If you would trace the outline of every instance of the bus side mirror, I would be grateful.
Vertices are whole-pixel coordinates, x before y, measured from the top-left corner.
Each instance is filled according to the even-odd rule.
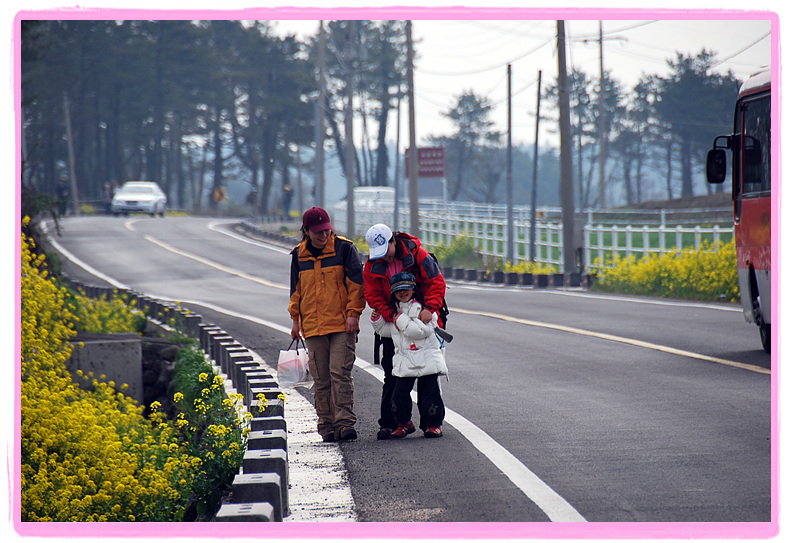
[[[722,184],[726,178],[727,163],[726,156],[726,152],[722,149],[713,149],[708,151],[706,165],[706,173],[708,183],[715,184]]]

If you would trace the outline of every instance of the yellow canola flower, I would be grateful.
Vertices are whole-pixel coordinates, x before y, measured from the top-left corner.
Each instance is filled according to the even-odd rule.
[[[241,466],[248,428],[242,428],[242,414],[233,407],[242,405],[242,395],[234,394],[224,398],[222,377],[214,375],[205,398],[187,398],[180,390],[172,397],[179,411],[174,422],[169,421],[157,401],[148,420],[143,415],[144,408],[112,387],[104,375],[96,378],[92,372],[77,372],[78,378],[94,385],[94,390],[83,390],[74,385],[64,365],[72,351],[70,340],[76,329],[111,332],[134,330],[139,315],[122,301],[98,302],[57,287],[45,269],[45,258],[31,250],[33,244],[23,236],[21,256],[21,449],[22,521],[75,522],[146,521],[153,522],[181,520],[191,495],[209,496],[221,481],[230,481]],[[210,370],[199,374],[199,382],[209,383]]]

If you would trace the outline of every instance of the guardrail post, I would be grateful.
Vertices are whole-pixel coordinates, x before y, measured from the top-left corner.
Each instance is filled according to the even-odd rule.
[[[683,245],[682,244],[682,228],[679,224],[676,228],[675,245],[675,249],[677,253],[681,253]]]
[[[632,229],[631,225],[627,225],[625,229],[626,237],[626,256],[627,258],[631,256],[633,251],[632,236]]]
[[[617,260],[619,253],[619,231],[617,226],[613,225],[611,229],[612,243],[611,242],[612,250],[612,264],[614,265]]]

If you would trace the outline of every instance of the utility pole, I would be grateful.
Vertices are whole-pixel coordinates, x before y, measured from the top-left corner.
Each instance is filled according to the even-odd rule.
[[[355,176],[355,151],[353,139],[353,97],[354,87],[353,83],[354,73],[353,65],[357,58],[355,27],[355,21],[349,21],[346,31],[346,47],[344,53],[344,62],[346,73],[346,96],[345,119],[345,169],[347,184],[347,222],[346,235],[351,236],[356,235],[355,205],[354,198]]]
[[[78,199],[77,183],[75,169],[75,160],[73,142],[73,136],[70,115],[69,101],[66,93],[63,94],[65,122],[67,135],[69,170],[70,190],[70,194],[72,202],[72,210],[75,217],[80,215]]]
[[[402,98],[400,84],[398,90],[398,97],[396,131],[396,158],[394,182],[394,193],[395,191],[393,206],[393,222],[392,229],[397,231],[400,218],[400,202],[402,185],[400,177],[400,166],[401,162],[400,153],[401,115],[401,108]]]
[[[296,148],[297,170],[298,194],[298,206],[301,214],[305,208],[304,203],[304,191],[303,189],[304,185],[302,177],[301,147],[297,144]],[[289,217],[286,217],[286,220],[289,220]]]
[[[325,124],[326,85],[325,78],[326,63],[325,56],[326,47],[325,40],[325,33],[323,21],[320,21],[319,25],[318,78],[318,98],[316,108],[316,128],[315,181],[315,205],[319,207],[324,207],[325,195],[325,160],[324,156]],[[304,212],[303,208],[300,212]]]
[[[536,117],[533,168],[533,174],[531,200],[531,215],[530,238],[530,261],[535,263],[536,225],[536,212],[537,190],[538,158],[538,144],[539,136],[540,114],[541,92],[541,83],[542,71],[539,70],[538,75]]]
[[[570,105],[566,62],[565,33],[564,21],[558,20],[557,25],[558,33],[557,37],[558,51],[558,75],[560,122],[560,195],[563,223],[563,260],[564,266],[563,273],[567,276],[575,270],[574,228],[574,209],[571,132],[570,115]]]
[[[508,92],[507,138],[507,178],[506,182],[507,186],[507,253],[508,263],[512,265],[515,260],[514,255],[514,233],[513,200],[513,183],[512,160],[512,79],[512,71],[511,64],[508,64],[507,68]]]
[[[600,69],[599,97],[599,143],[600,147],[599,166],[599,208],[603,209],[607,206],[606,197],[605,174],[606,152],[605,114],[604,95],[604,75],[603,48],[603,38],[602,21],[599,21],[599,47]]]
[[[414,94],[414,84],[413,63],[414,57],[412,35],[412,20],[407,20],[406,25],[407,51],[407,77],[409,108],[409,126],[410,146],[408,151],[409,155],[409,188],[410,210],[410,234],[419,237],[419,199],[418,172],[419,168],[417,152]]]

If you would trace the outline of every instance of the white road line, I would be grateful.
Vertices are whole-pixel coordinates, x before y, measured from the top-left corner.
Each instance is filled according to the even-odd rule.
[[[696,359],[764,374],[771,375],[771,369],[728,360],[662,345],[604,333],[600,333],[583,329],[525,319],[494,313],[452,307],[454,312],[470,315],[488,317],[514,323],[566,332],[616,342],[684,357]]]
[[[586,522],[583,516],[565,500],[545,483],[514,456],[480,428],[451,409],[445,408],[445,422],[453,427],[487,458],[554,522]],[[375,366],[357,357],[355,365],[383,382],[384,378],[384,373],[380,366]],[[418,401],[416,391],[412,391],[411,395],[414,401]]]
[[[700,308],[719,311],[743,313],[740,306],[731,306],[708,303],[701,303],[689,301],[665,300],[646,298],[635,298],[626,296],[606,295],[580,291],[568,290],[536,289],[530,291],[537,294],[586,298],[604,301],[618,301],[639,304],[655,305],[673,307]],[[480,291],[515,292],[523,292],[527,289],[513,287],[480,285],[469,283],[450,282],[447,287]]]
[[[149,235],[145,235],[144,239],[178,255],[191,259],[203,264],[232,275],[266,286],[283,290],[290,290],[289,285],[274,282],[252,275],[246,273],[199,256],[176,248]]]
[[[47,234],[49,243],[63,256],[78,266],[95,276],[103,280],[118,289],[129,289],[129,287],[110,277],[97,270],[81,260],[67,250],[62,246],[53,238],[44,229]]]

